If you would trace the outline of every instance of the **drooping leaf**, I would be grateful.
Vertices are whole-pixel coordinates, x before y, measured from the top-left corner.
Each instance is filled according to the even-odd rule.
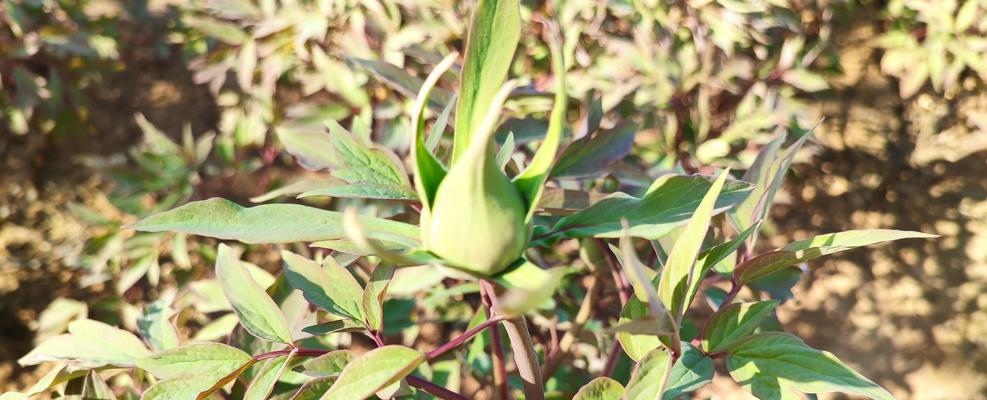
[[[699,275],[702,271],[703,265],[696,261],[710,225],[716,203],[728,175],[730,171],[724,171],[708,190],[688,223],[679,235],[670,253],[657,288],[658,295],[662,302],[667,305],[676,323],[680,321],[691,304],[693,280],[703,278]]]
[[[731,304],[719,310],[712,316],[707,324],[706,334],[702,341],[702,347],[708,352],[717,352],[725,349],[753,332],[760,322],[767,317],[778,303],[777,301],[759,301],[761,302],[739,303]]]
[[[648,239],[658,239],[677,227],[687,223],[712,184],[708,177],[698,176],[667,175],[657,179],[647,193],[641,199],[622,193],[616,193],[598,201],[586,209],[561,219],[553,228],[550,237],[565,238],[584,237],[619,238],[621,234],[621,220],[625,219],[630,223],[629,232],[630,236]],[[750,189],[750,185],[742,182],[727,180],[715,204],[714,214],[722,212],[741,201]]]
[[[137,361],[137,367],[146,371],[158,378],[163,380],[177,378],[184,376],[194,376],[207,380],[215,381],[237,370],[250,361],[252,357],[243,351],[230,346],[214,342],[201,342],[186,345],[150,355]],[[202,390],[209,387],[213,382],[209,382]]]
[[[350,362],[343,371],[333,386],[322,396],[322,400],[347,400],[367,398],[379,390],[401,379],[411,372],[426,359],[425,355],[418,351],[407,347],[395,345],[390,345],[375,349]]]
[[[832,354],[809,347],[799,338],[785,333],[771,332],[753,335],[731,346],[728,350],[727,366],[732,377],[745,389],[761,399],[770,400],[788,398],[783,393],[791,394],[795,392],[810,393],[842,392],[882,400],[891,400],[895,398],[883,388],[846,366]]]
[[[553,107],[551,111],[545,138],[534,155],[530,164],[514,180],[515,185],[525,198],[528,206],[528,212],[525,222],[530,223],[541,198],[545,184],[552,170],[565,129],[568,96],[566,89],[565,74],[566,70],[561,48],[561,39],[553,34],[553,39],[548,43],[553,63],[553,72],[555,76],[555,95]]]
[[[216,275],[226,297],[244,328],[254,336],[271,341],[289,344],[293,342],[286,320],[277,305],[266,292],[249,274],[234,255],[232,249],[224,244],[219,244],[216,266]]]
[[[625,122],[610,130],[604,131],[592,136],[584,137],[571,143],[560,156],[551,173],[551,177],[590,177],[603,173],[610,164],[625,157],[630,153],[637,128],[636,124],[632,122]]]
[[[242,207],[226,199],[215,198],[207,200],[191,202],[177,208],[147,217],[127,227],[141,231],[154,232],[173,231],[230,240],[236,240],[246,243],[277,243],[310,242],[345,238],[342,222],[342,213],[293,204],[276,204]],[[360,221],[375,239],[401,246],[416,247],[419,235],[418,228],[412,225],[369,216],[359,216]]]
[[[19,365],[35,365],[47,361],[67,361],[81,368],[95,368],[107,365],[123,367],[134,367],[136,360],[151,354],[138,337],[128,332],[97,321],[85,319],[71,322],[68,327],[69,333],[52,337],[46,340],[18,360]]]
[[[879,229],[869,229],[865,230],[854,230],[836,233],[825,234],[794,242],[780,249],[764,253],[748,260],[736,267],[734,273],[740,283],[746,284],[787,267],[825,255],[836,253],[855,248],[889,241],[913,238],[933,238],[938,236],[920,232]]]
[[[579,389],[572,400],[620,400],[624,393],[625,389],[620,383],[613,379],[608,377],[599,377],[594,379]]]
[[[137,324],[141,334],[150,345],[152,350],[159,351],[170,349],[179,346],[179,338],[177,330],[170,320],[171,317],[174,313],[165,301],[159,300],[144,307],[142,314],[137,321]]]
[[[519,2],[515,0],[494,1],[490,0],[479,0],[474,8],[467,37],[465,59],[461,74],[459,99],[457,104],[452,157],[452,165],[466,151],[476,131],[490,108],[490,102],[506,80],[520,37],[521,23]]]
[[[282,258],[285,263],[284,273],[287,280],[292,287],[301,291],[309,302],[333,314],[349,318],[356,321],[363,321],[362,294],[362,289],[359,284],[349,271],[340,265],[331,257],[326,257],[322,265],[299,255],[288,251],[282,251]]]

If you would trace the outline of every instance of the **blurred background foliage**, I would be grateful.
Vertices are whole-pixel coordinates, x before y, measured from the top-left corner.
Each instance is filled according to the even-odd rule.
[[[717,167],[748,168],[759,150],[780,132],[801,135],[818,124],[813,142],[800,156],[772,221],[770,246],[813,234],[853,228],[890,227],[939,233],[946,239],[935,244],[911,243],[839,258],[813,269],[797,286],[803,300],[785,303],[778,316],[816,347],[829,349],[904,398],[982,399],[987,393],[987,234],[987,0],[774,0],[610,1],[524,1],[524,21],[552,20],[561,27],[571,95],[579,104],[580,123],[568,128],[577,150],[599,155],[582,165],[556,171],[560,187],[611,191],[614,185],[646,187],[655,175],[670,171],[710,173]],[[287,137],[322,130],[327,119],[364,127],[374,143],[404,155],[413,95],[432,66],[451,51],[461,51],[470,3],[448,0],[148,0],[1,0],[0,9],[0,345],[0,390],[24,388],[45,371],[20,367],[14,362],[42,338],[62,332],[70,320],[89,317],[135,329],[141,308],[157,298],[171,302],[185,336],[209,340],[230,333],[234,323],[211,275],[214,242],[175,235],[134,233],[119,227],[140,217],[192,200],[222,195],[244,204],[278,198],[324,205],[345,200],[318,198],[292,199],[330,179],[300,167],[285,148]],[[509,107],[526,117],[505,120],[500,140],[529,155],[528,143],[543,135],[551,78],[544,24],[527,23],[511,73],[523,83]],[[474,287],[458,287],[414,301],[400,295],[388,302],[400,316],[429,322],[388,321],[394,335],[438,341],[447,329],[442,320],[469,320],[470,307],[452,300],[476,292]],[[258,276],[278,270],[277,252],[271,247],[251,246],[245,254]],[[559,312],[575,314],[580,293],[565,293]],[[456,94],[440,90],[430,107],[438,115]],[[581,363],[602,363],[597,349],[586,348]],[[712,395],[732,396],[729,383],[715,386]],[[547,329],[551,312],[534,321]],[[483,359],[470,360],[482,373]]]

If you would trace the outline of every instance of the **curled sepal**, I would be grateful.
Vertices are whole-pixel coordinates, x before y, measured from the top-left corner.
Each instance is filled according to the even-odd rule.
[[[506,289],[499,297],[497,313],[508,316],[514,316],[521,315],[541,305],[553,295],[560,284],[565,272],[564,268],[543,269],[525,259],[520,265],[506,272],[494,277],[494,281]]]
[[[553,70],[556,77],[554,105],[551,111],[549,123],[545,138],[527,168],[514,179],[514,183],[525,199],[528,209],[525,220],[526,223],[530,223],[541,197],[545,183],[552,169],[561,141],[565,126],[568,95],[566,91],[565,80],[565,66],[561,48],[561,41],[553,28],[549,30],[553,33],[549,46],[553,63]]]
[[[422,86],[417,98],[413,116],[411,144],[412,148],[410,153],[414,170],[414,181],[423,209],[423,213],[427,213],[431,207],[439,184],[446,175],[446,171],[439,160],[430,152],[424,141],[425,121],[425,114],[430,94],[435,87],[439,79],[455,62],[457,54],[453,53],[443,59],[428,76]]]
[[[486,117],[478,127],[471,143],[459,161],[454,163],[449,172],[439,185],[430,214],[423,217],[423,241],[429,250],[452,265],[478,276],[490,276],[503,270],[520,257],[526,246],[527,226],[525,222],[526,208],[522,197],[509,179],[496,164],[492,139],[501,109],[514,86],[514,82],[507,82],[491,101]]]

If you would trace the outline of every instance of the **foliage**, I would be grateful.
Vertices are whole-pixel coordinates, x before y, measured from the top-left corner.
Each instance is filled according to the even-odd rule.
[[[22,135],[30,132],[47,133],[51,132],[68,133],[87,120],[91,111],[88,107],[83,92],[87,87],[100,80],[105,72],[112,70],[119,55],[115,29],[116,15],[92,1],[26,1],[4,0],[0,12],[0,109],[3,117],[3,129]]]
[[[713,380],[715,359],[724,359],[731,379],[760,399],[779,399],[834,390],[884,400],[892,395],[835,358],[784,332],[774,314],[809,259],[892,240],[931,237],[915,231],[862,230],[820,235],[771,250],[758,245],[773,201],[797,153],[811,137],[798,95],[828,88],[816,60],[824,53],[834,5],[821,1],[797,10],[780,2],[746,3],[723,1],[702,4],[559,2],[557,10],[506,1],[481,0],[473,6],[470,26],[459,26],[460,9],[447,3],[205,1],[184,9],[176,37],[184,44],[198,82],[209,85],[223,109],[218,135],[183,133],[181,145],[138,116],[146,140],[131,155],[132,164],[104,166],[119,184],[110,202],[128,216],[109,220],[79,208],[106,232],[93,240],[92,282],[114,279],[121,295],[146,276],[152,303],[122,307],[122,323],[140,336],[89,318],[84,304],[63,301],[49,308],[51,332],[20,364],[58,363],[25,397],[48,391],[88,398],[322,398],[415,397],[464,398],[466,378],[480,383],[496,397],[608,399],[676,398],[695,392]],[[294,194],[310,204],[278,203],[245,206],[220,198],[191,201],[203,176],[223,175],[230,161],[248,174],[252,169],[236,148],[275,144],[313,173],[255,199],[259,204]],[[279,249],[281,269],[272,273],[243,259]],[[245,244],[197,244],[191,252],[186,234]],[[467,32],[462,64],[453,48],[459,32]],[[434,321],[448,328],[437,339],[425,333]],[[601,307],[603,295],[620,300],[618,310]],[[561,25],[531,23],[536,15],[548,15]],[[802,17],[825,23],[801,24]],[[215,274],[200,266],[215,263]]]
[[[889,2],[886,11],[892,25],[890,30],[876,39],[876,44],[885,49],[881,62],[882,71],[900,80],[899,89],[901,97],[908,99],[930,82],[935,91],[954,94],[962,90],[961,77],[969,71],[982,82],[987,75],[987,43],[983,35],[987,32],[987,2],[976,0],[957,1],[953,0],[940,2],[898,0]]]

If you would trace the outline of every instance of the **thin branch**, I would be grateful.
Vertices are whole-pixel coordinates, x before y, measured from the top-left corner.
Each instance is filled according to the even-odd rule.
[[[509,400],[509,389],[506,377],[507,373],[506,371],[505,354],[499,326],[491,330],[491,346],[493,369],[494,395],[494,399],[499,400]],[[493,315],[497,301],[494,288],[488,281],[481,280],[480,283],[482,299],[484,304],[488,309],[491,315]]]
[[[405,381],[411,386],[415,387],[441,399],[446,400],[468,400],[468,398],[458,393],[456,393],[429,381],[412,375],[405,376]]]
[[[603,370],[602,376],[610,377],[613,373],[620,358],[620,356],[623,350],[620,342],[615,340]]]
[[[427,353],[426,355],[429,360],[433,359],[448,351],[453,349],[461,345],[484,330],[506,319],[501,314],[490,318],[462,334],[451,341]]]

